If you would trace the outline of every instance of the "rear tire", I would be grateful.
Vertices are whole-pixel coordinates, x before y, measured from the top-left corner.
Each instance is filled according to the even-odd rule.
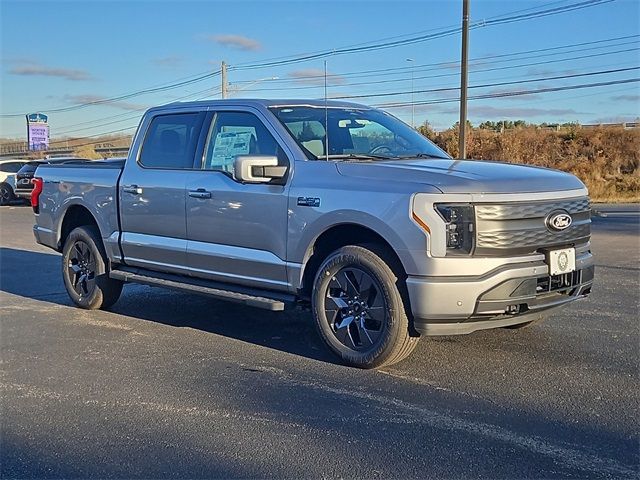
[[[369,249],[361,246],[345,246],[330,254],[320,267],[315,278],[312,295],[312,312],[319,334],[327,345],[345,364],[363,369],[378,368],[396,363],[407,357],[417,345],[418,337],[410,335],[409,321],[398,283],[398,278],[383,258]]]
[[[67,292],[73,302],[78,306],[85,309],[106,309],[115,303],[121,295],[123,283],[108,277],[106,255],[97,227],[90,226],[80,226],[71,231],[64,244],[62,260],[62,275]]]

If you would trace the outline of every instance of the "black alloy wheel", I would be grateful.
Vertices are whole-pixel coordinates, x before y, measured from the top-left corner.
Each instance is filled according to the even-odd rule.
[[[62,253],[62,274],[66,290],[72,301],[81,308],[90,309],[107,308],[117,302],[122,290],[122,282],[110,278],[108,272],[108,261],[98,229],[94,226],[87,225],[78,227],[72,230],[65,241]]]
[[[0,184],[0,205],[7,205],[11,203],[15,198],[14,192],[10,186],[6,184],[2,184],[1,186]]]
[[[78,240],[74,242],[69,255],[67,267],[71,285],[79,297],[90,296],[93,292],[96,286],[95,278],[96,276],[96,263],[95,259],[92,255],[90,247],[82,240]]]
[[[385,317],[387,313],[387,305],[381,293],[381,288],[373,277],[361,269],[354,267],[345,267],[333,276],[326,289],[325,315],[336,338],[346,347],[361,351],[371,348],[378,340],[385,326]]]

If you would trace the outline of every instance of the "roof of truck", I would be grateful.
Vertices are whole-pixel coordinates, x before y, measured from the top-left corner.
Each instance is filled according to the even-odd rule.
[[[153,108],[182,107],[196,106],[205,107],[213,107],[225,105],[229,105],[261,107],[267,108],[281,106],[305,106],[320,107],[339,108],[350,108],[369,109],[370,107],[360,104],[335,100],[313,99],[258,99],[236,98],[231,99],[209,100],[190,102],[176,102],[159,107]]]

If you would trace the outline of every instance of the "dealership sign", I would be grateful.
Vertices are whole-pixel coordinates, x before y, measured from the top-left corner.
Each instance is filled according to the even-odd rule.
[[[29,150],[46,150],[49,146],[49,127],[47,115],[40,113],[26,114],[27,124],[27,131]]]

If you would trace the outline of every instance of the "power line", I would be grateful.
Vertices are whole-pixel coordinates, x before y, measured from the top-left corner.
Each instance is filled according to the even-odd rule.
[[[470,59],[470,63],[477,62],[482,62],[493,59],[553,51],[576,47],[583,47],[622,40],[627,40],[640,37],[640,34],[636,34],[593,41],[576,43],[523,51],[500,54],[489,55]],[[327,75],[329,78],[334,77],[351,78],[371,76],[390,75],[398,74],[411,69],[411,67],[404,67],[399,67],[356,71],[352,72],[339,72]],[[459,61],[457,59],[431,63],[419,64],[415,66],[415,71],[426,71],[437,70],[430,68],[425,70],[421,67],[447,67]],[[301,76],[293,78],[283,78],[271,81],[270,83],[289,83],[304,80],[313,80],[321,79],[325,76],[323,75],[315,75]],[[639,43],[636,41],[632,41],[609,45],[605,45],[598,47],[592,47],[554,53],[553,55],[559,55],[603,48],[609,48],[615,46],[620,46]],[[537,58],[547,56],[541,55],[539,56],[529,56],[517,59],[499,61],[513,61],[522,60],[528,58]],[[241,80],[233,82],[238,84],[255,82],[253,80]]]
[[[562,101],[571,100],[605,94],[610,95],[616,93],[632,91],[636,91],[637,87],[633,86],[627,87],[620,89],[609,90],[605,92],[598,92],[583,94],[582,95],[564,96],[562,97]],[[548,99],[544,100],[536,100],[536,105],[552,102],[557,102],[557,99]],[[517,104],[511,105],[515,107],[522,104]]]
[[[640,69],[640,65],[632,67],[583,73],[548,77],[529,79],[507,82],[503,82],[475,85],[470,86],[467,88],[483,88],[518,84],[554,80],[579,77],[616,73]],[[333,99],[345,99],[366,98],[404,95],[410,93],[406,91],[401,91],[397,92],[389,92],[373,94],[350,95],[338,96],[333,97]],[[429,93],[451,91],[460,90],[456,87],[448,87],[446,88],[441,88],[417,90],[413,93]]]
[[[492,63],[496,63],[545,57],[552,55],[564,54],[631,44],[637,44],[636,41],[618,43],[593,47],[593,45],[640,37],[640,35],[628,35],[624,36],[579,43],[561,45],[552,47],[479,57],[469,61],[473,62],[480,62],[496,58],[503,59]],[[510,69],[598,57],[638,50],[637,48],[612,51],[552,60],[472,70],[476,73]],[[113,124],[120,122],[98,123],[107,120],[123,118],[119,121],[125,121],[136,117],[137,115],[131,116],[131,111],[119,114],[63,126],[64,130],[58,134],[65,134]],[[393,72],[393,70],[405,70],[409,67],[402,67],[398,68],[382,69],[333,74],[342,77],[351,75],[358,76],[363,73],[382,72],[375,77],[383,75],[398,75],[405,72]],[[305,86],[247,89],[244,91],[253,92],[291,90],[303,90],[319,88],[315,85],[305,85]],[[346,87],[391,83],[407,80],[406,78],[349,83]],[[440,74],[417,76],[415,80],[424,79],[457,76],[457,72]],[[203,90],[175,98],[173,101],[179,101],[209,91],[208,88]],[[317,79],[317,76],[307,76],[294,79],[286,79],[272,80],[273,84],[281,81],[292,82],[303,79]],[[448,65],[452,62],[436,62],[438,63],[423,64],[420,66],[439,66]],[[522,56],[531,53],[550,52],[555,52],[542,55],[537,55]],[[574,47],[586,47],[562,52],[555,51]],[[441,69],[425,69],[417,68],[416,71],[433,71]],[[523,57],[515,59],[504,58],[509,56],[521,56]],[[328,87],[344,87],[345,85],[334,85],[328,84]],[[238,81],[233,83],[241,83],[254,82],[254,79],[249,81]],[[140,112],[147,108],[133,109],[133,112]],[[6,136],[21,136],[22,132],[15,134],[9,134]],[[77,126],[82,127],[74,130],[68,130]],[[211,95],[219,94],[219,90]]]
[[[636,69],[640,67],[631,67],[626,69],[608,70],[597,72],[590,72],[583,74],[575,74],[533,79],[522,80],[511,82],[504,82],[470,86],[469,88],[484,88],[496,86],[502,86],[530,82],[551,80],[565,78],[570,78],[578,76],[612,73],[622,71],[626,71]],[[74,132],[87,130],[118,123],[140,117],[138,113],[119,120],[96,125],[89,126],[77,129],[58,132],[57,135],[62,135]],[[450,87],[444,87],[425,90],[418,90],[413,93],[430,93],[459,90],[458,88]],[[209,88],[199,92],[195,92],[175,100],[179,100],[195,96],[210,90]],[[376,94],[368,95],[361,97],[372,97],[377,96]],[[211,95],[207,95],[196,100],[204,99]],[[398,92],[398,94],[405,94],[410,92]],[[334,97],[337,98],[348,98],[346,97]],[[214,95],[220,92],[213,92]]]
[[[449,25],[425,30],[394,36],[381,38],[377,40],[358,43],[338,48],[349,48],[369,45],[373,42],[386,42],[386,41],[406,38],[410,39],[411,38],[433,32],[449,29],[458,25],[457,23]],[[488,17],[487,20],[491,20],[495,18],[499,18],[505,15],[511,15],[536,9],[568,2],[569,0],[560,0],[523,9],[515,10],[491,17]],[[317,50],[317,51],[301,53],[294,55],[290,55],[268,58],[264,61],[273,61],[290,59],[293,57],[297,57],[316,54],[324,52],[326,50]],[[249,64],[250,62],[237,64],[237,66],[244,66]],[[237,81],[233,83],[243,83]]]
[[[558,7],[547,9],[539,10],[539,8],[553,5],[557,5],[564,2],[554,2],[531,8],[510,12],[483,20],[471,26],[473,28],[491,25],[498,25],[558,14],[611,2],[615,0],[588,0]],[[214,76],[220,74],[220,71],[210,73],[206,73],[187,80],[157,87],[150,88],[118,96],[55,109],[49,109],[48,112],[60,112],[69,111],[94,105],[107,104],[115,101],[124,100],[139,95],[167,90],[197,82]],[[367,51],[420,42],[426,40],[428,36],[406,38],[398,42],[384,42],[376,44],[360,44],[357,49],[345,48],[336,50],[321,52],[319,53],[331,54],[354,53],[360,51]],[[584,42],[574,46],[594,44],[628,38],[637,37],[637,35],[624,37],[619,37],[612,39]],[[519,52],[483,57],[472,61],[490,58],[497,58],[510,56],[521,55],[529,52]],[[440,27],[445,29],[434,34],[439,37],[445,34],[447,35],[455,33],[448,30],[444,27]],[[555,49],[568,48],[565,46],[561,46],[529,51],[549,51]],[[15,117],[22,116],[22,114],[2,114],[0,117]],[[241,64],[237,67],[249,67],[249,64]],[[404,36],[388,37],[390,39],[400,38]],[[367,70],[363,72],[353,72],[360,75],[367,72]],[[514,15],[520,12],[531,12],[529,13]],[[359,98],[355,96],[351,97],[340,97],[343,98]],[[558,54],[570,53],[568,52],[559,52]],[[296,62],[305,60],[298,58]],[[289,58],[287,63],[293,59]],[[595,47],[597,48],[607,48],[606,47]],[[119,122],[110,122],[110,124],[115,123]],[[429,31],[434,32],[436,29]]]
[[[580,84],[556,87],[552,87],[508,92],[502,92],[498,93],[477,95],[468,97],[469,100],[509,97],[552,92],[573,90],[606,86],[623,84],[636,83],[640,82],[640,78],[628,78],[630,79],[617,80],[584,84]],[[424,101],[414,102],[413,105],[426,105],[446,103],[458,102],[460,98],[443,98]],[[374,104],[373,107],[386,108],[398,108],[411,106],[412,102],[395,102],[391,103]],[[134,126],[93,135],[84,138],[95,138],[107,136],[112,134],[134,129],[138,126]],[[74,148],[101,143],[101,141],[96,141],[73,146]],[[53,144],[64,143],[69,140],[61,140],[50,143]]]
[[[86,126],[80,128],[68,130],[64,130],[56,133],[58,135],[64,135],[70,133],[92,129],[100,127],[114,124],[133,119],[134,118],[139,118],[140,114],[139,112],[147,110],[148,107],[143,107],[145,108],[135,109],[131,112],[137,112],[133,114],[130,112],[128,112],[123,115],[118,115],[118,117],[126,115],[126,118],[105,123]],[[192,97],[200,95],[205,92],[209,92],[213,89],[208,88],[207,89],[201,90],[197,92],[193,92],[184,96],[180,97],[174,99],[173,102],[184,100]],[[219,90],[211,93],[214,94],[219,93]],[[105,120],[109,118],[104,118],[101,120]],[[68,128],[68,126],[64,128]]]
[[[346,47],[310,54],[302,55],[286,59],[253,63],[241,63],[231,67],[234,71],[286,65],[320,59],[325,57],[372,51],[419,43],[458,34],[462,27],[454,27],[435,33],[415,36],[407,39],[376,43],[362,46]],[[536,11],[518,15],[505,14],[500,16],[474,23],[470,28],[474,28],[511,23],[553,15],[559,14],[609,3],[615,0],[587,0],[550,9]]]
[[[635,83],[640,82],[640,78],[628,78],[630,79],[616,80],[603,82],[599,82],[587,84],[582,84],[534,89],[509,92],[501,92],[490,94],[477,95],[467,97],[471,100],[510,97],[526,95],[579,89],[631,83]],[[459,98],[436,99],[414,102],[415,105],[425,105],[458,102]],[[372,105],[375,107],[382,108],[396,108],[410,106],[412,102],[397,102],[393,103],[385,103]]]
[[[90,121],[86,121],[61,127],[62,131],[55,132],[57,136],[97,128],[130,120],[141,117],[139,112],[146,111],[149,107],[143,107],[119,114],[100,118]],[[192,92],[186,95],[174,98],[172,102],[182,101],[212,90],[210,87],[196,92]],[[16,134],[7,134],[6,137],[17,137],[23,135],[23,132]],[[111,120],[116,118],[120,118],[120,120],[111,121],[104,123],[98,123],[107,120]],[[210,92],[212,96],[220,93],[219,90]],[[81,128],[70,128],[78,126]]]
[[[625,49],[608,52],[571,57],[563,59],[550,60],[513,65],[480,69],[471,70],[471,73],[481,73],[493,71],[498,71],[518,68],[556,63],[610,55],[640,50],[640,46],[635,48]],[[404,77],[400,78],[343,84],[327,84],[331,88],[340,88],[401,82],[408,81],[411,77]],[[321,85],[305,85],[305,86],[246,89],[245,91],[255,92],[268,91],[295,90],[307,90],[321,87]],[[413,80],[418,80],[444,77],[457,76],[458,72],[446,73],[433,75],[419,76],[415,76]]]
[[[218,75],[222,72],[219,70],[192,79],[163,86],[144,89],[134,92],[113,97],[91,101],[69,106],[50,109],[44,109],[49,113],[58,113],[72,111],[90,106],[107,104],[132,98],[134,97],[151,93],[156,93],[173,89],[198,82]],[[13,113],[11,114],[4,114],[0,115],[1,118],[21,117],[25,114],[21,113]]]
[[[235,69],[261,68],[267,66],[290,64],[325,56],[360,52],[411,44],[458,33],[460,28],[448,29],[437,33],[375,44],[364,44],[321,52],[309,55],[305,55],[275,62],[264,62],[260,64],[239,64]],[[616,0],[588,0],[545,10],[530,11],[535,8],[523,9],[492,17],[472,25],[472,28],[509,23],[558,14],[611,2]],[[122,95],[78,104],[65,107],[46,109],[50,113],[57,113],[70,111],[91,106],[107,104],[141,95],[163,91],[198,82],[212,77],[221,74],[220,70],[213,72],[205,73],[189,79],[162,86],[148,88]],[[0,114],[0,118],[11,118],[20,117],[24,113],[14,113],[10,114]],[[541,6],[556,5],[563,2],[552,2]],[[531,13],[516,15],[512,14],[527,11]],[[397,37],[387,37],[392,39]]]
[[[92,135],[88,135],[82,138],[96,138],[103,137],[117,133],[119,133],[137,128],[138,124],[127,127],[97,134]],[[55,144],[65,143],[69,141],[69,139],[65,139],[61,140],[58,140],[50,142],[50,145]],[[74,148],[81,146],[89,145],[97,143],[102,143],[99,141],[91,143],[78,145],[74,146]]]
[[[62,135],[79,131],[85,131],[91,129],[114,124],[135,118],[140,114],[131,115],[131,111],[125,113],[104,117],[91,121],[86,121],[65,126],[63,131],[56,133]],[[479,73],[504,70],[532,66],[598,57],[633,51],[637,52],[638,48],[633,48],[572,57],[560,59],[490,68],[473,70],[474,73]],[[485,57],[479,57],[483,59],[501,57],[508,55],[521,55],[525,53],[545,51],[552,49],[566,48],[577,46],[590,45],[624,39],[639,37],[639,35],[626,36],[554,47]],[[245,89],[250,92],[311,89],[320,87],[315,85],[293,87]],[[402,78],[364,82],[349,83],[347,87],[401,82],[408,79]],[[450,73],[414,77],[416,80],[423,79],[457,76],[458,74],[454,72]],[[209,91],[210,87],[203,90],[175,98],[173,101],[180,101]],[[600,48],[606,48],[619,45],[635,44],[638,42],[625,42],[621,44],[609,45]],[[98,123],[116,118],[121,118],[121,120],[104,123]],[[147,107],[134,109],[133,112],[145,111]],[[538,55],[531,57],[523,57],[516,60],[542,57]],[[573,52],[593,49],[591,47],[572,51]],[[333,85],[329,84],[328,87],[343,87],[346,85]],[[442,65],[448,62],[442,62],[434,65]],[[211,94],[213,95],[219,93],[219,89]],[[7,136],[18,136],[22,133]],[[82,128],[70,129],[77,126]],[[571,52],[558,52],[562,54]],[[346,74],[335,74],[342,76]],[[471,62],[479,60],[475,59]]]

